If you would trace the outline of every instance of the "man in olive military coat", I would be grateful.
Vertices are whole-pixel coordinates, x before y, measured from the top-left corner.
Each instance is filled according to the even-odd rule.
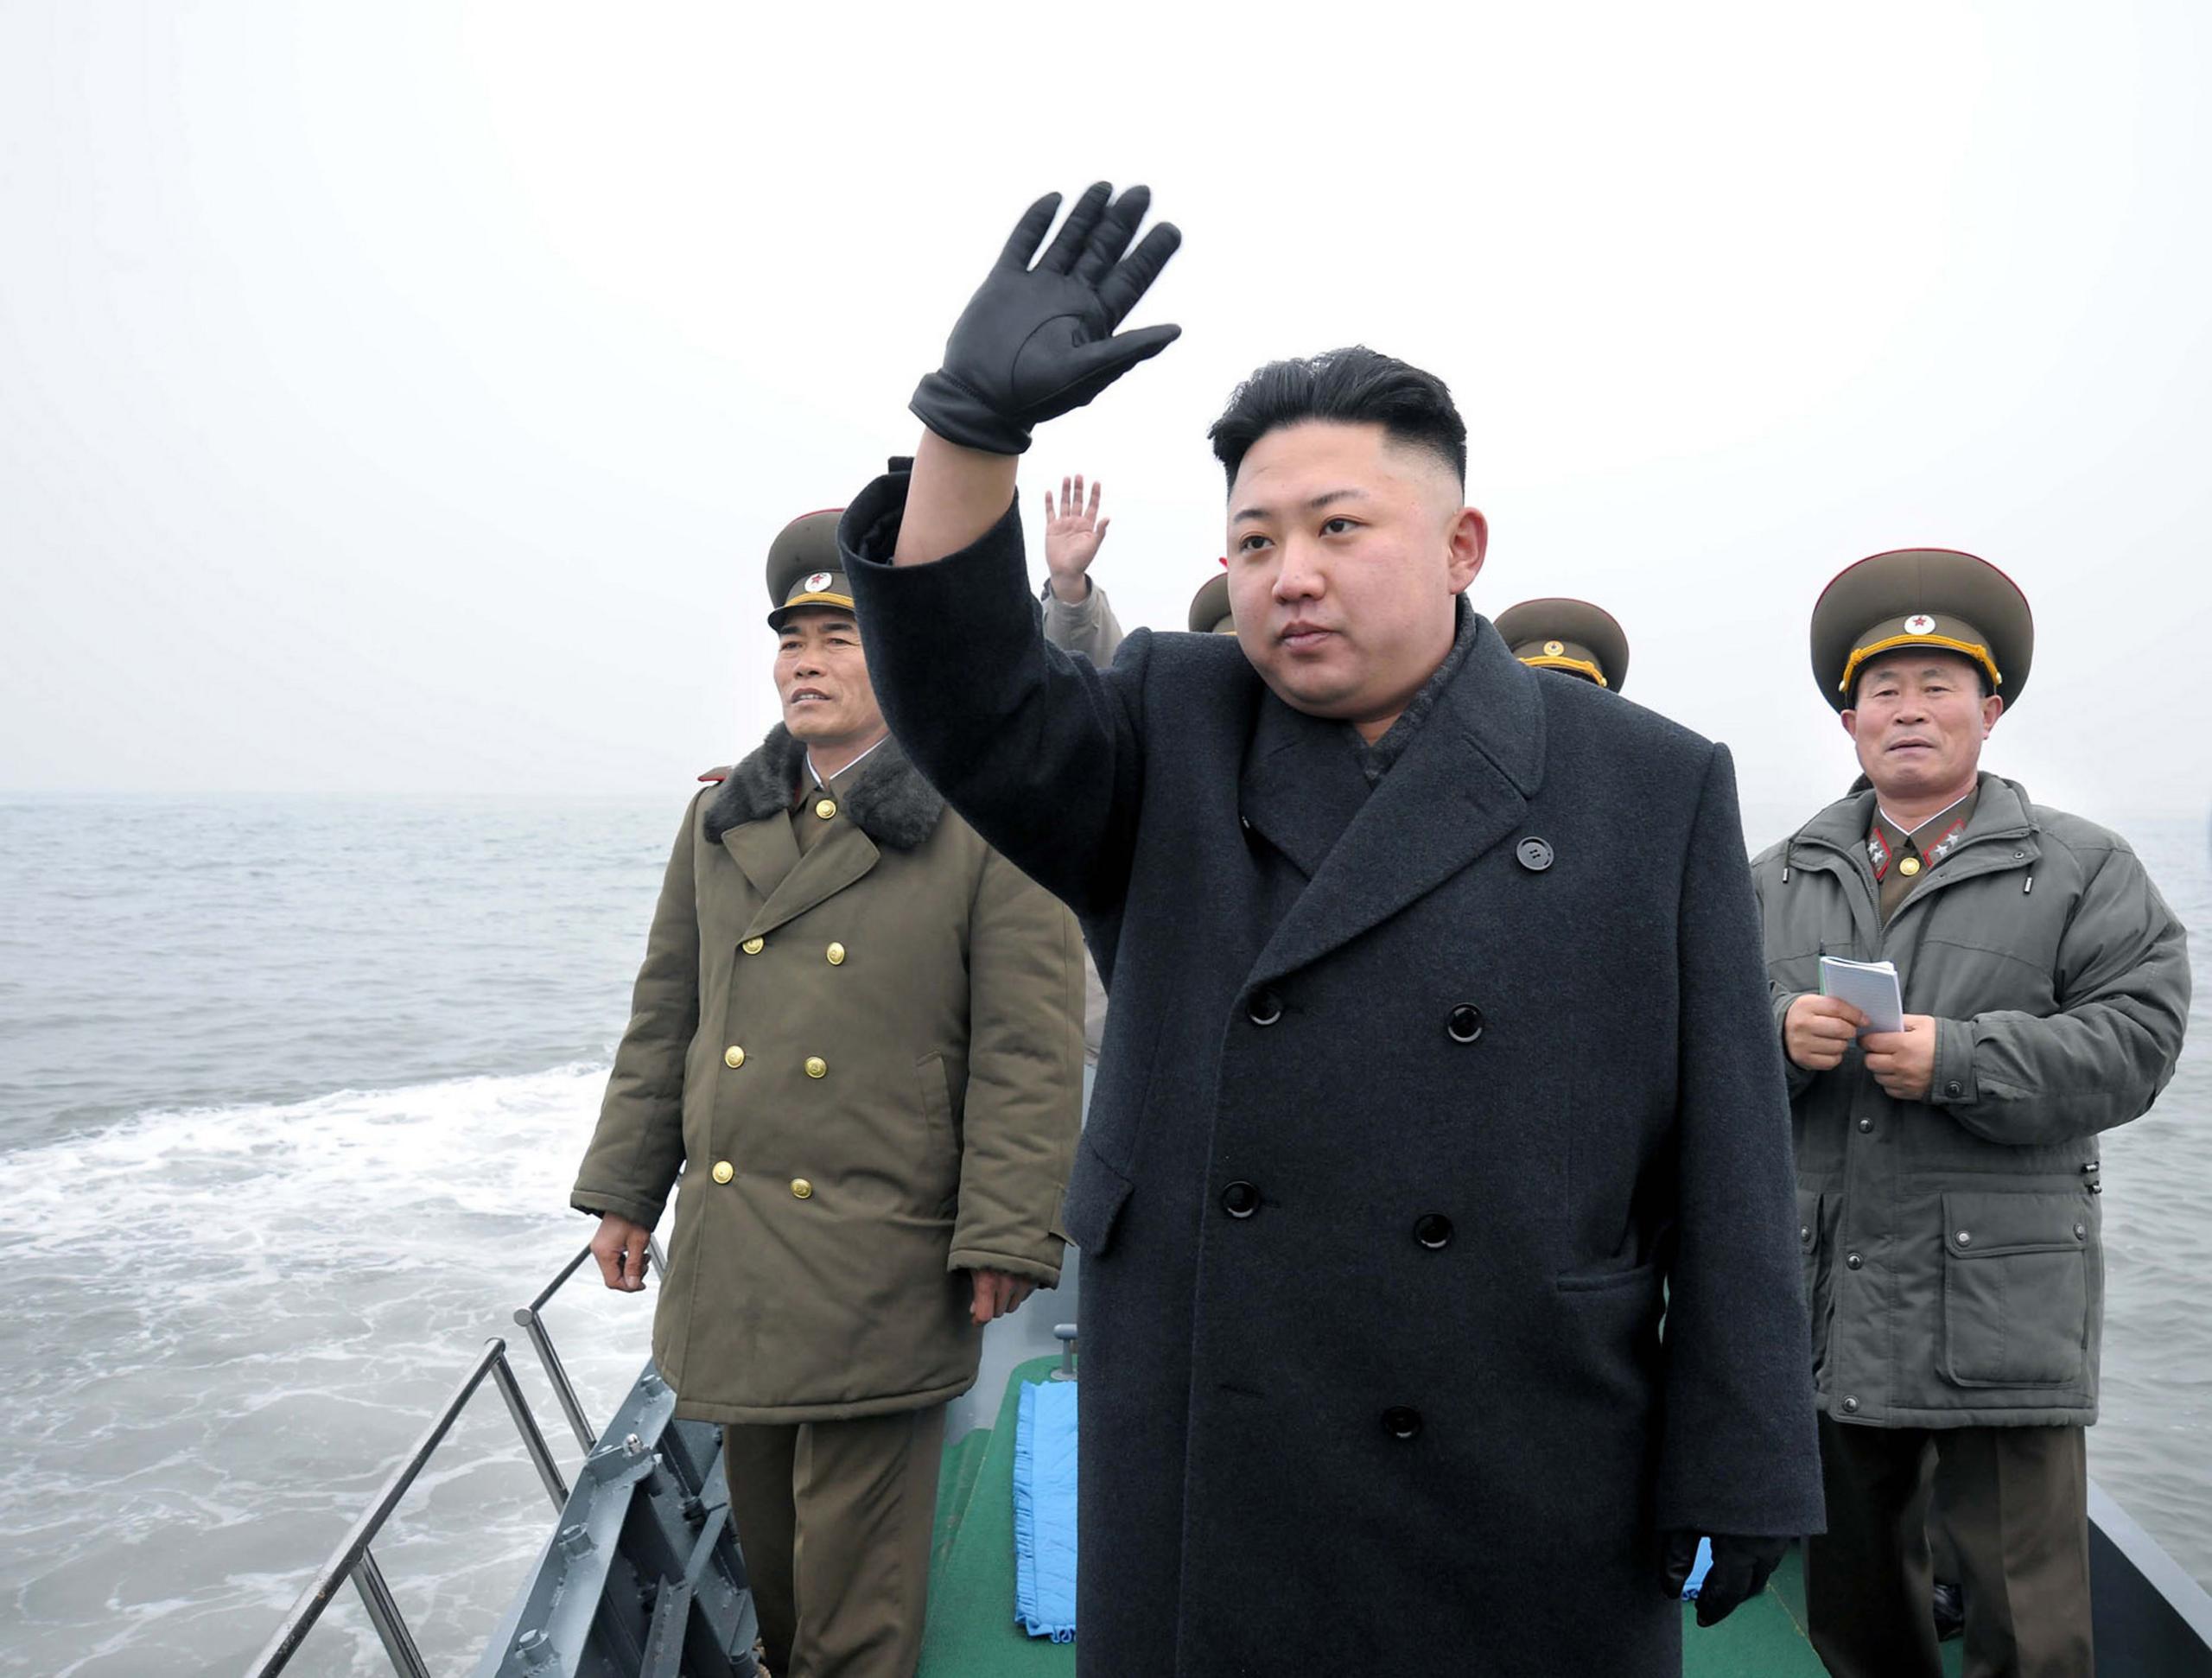
[[[688,810],[666,873],[633,1009],[571,1200],[602,1219],[593,1246],[610,1287],[641,1288],[647,1239],[673,1186],[678,1196],[653,1351],[684,1416],[723,1423],[731,1503],[775,1678],[910,1678],[919,1649],[945,1402],[975,1382],[982,1325],[1058,1278],[1063,1243],[1056,1214],[1079,1120],[1081,946],[1073,917],[950,811],[887,735],[872,691],[830,512],[796,521],[776,539],[768,566],[783,724]]]
[[[1091,189],[1033,268],[1056,200],[1033,207],[914,399],[927,429],[913,466],[869,486],[840,530],[887,715],[954,806],[1082,915],[1115,999],[1065,1212],[1085,1268],[1077,1661],[1084,1674],[1192,1678],[1308,1672],[1669,1678],[1680,1670],[1680,1582],[1701,1533],[1719,1553],[1700,1618],[1726,1613],[1820,1516],[1779,1049],[1764,1014],[1756,919],[1726,750],[1592,686],[1529,670],[1462,599],[1484,556],[1484,521],[1464,503],[1465,429],[1440,380],[1366,349],[1267,367],[1243,386],[1213,433],[1228,478],[1232,636],[1133,632],[1107,671],[1050,647],[1039,632],[1014,510],[1015,465],[1031,426],[1090,397],[1175,334],[1169,327],[1109,336],[1173,247],[1166,228],[1129,251],[1146,196]]]
[[[2080,1678],[2092,1672],[2084,1427],[2095,1419],[2103,1289],[2099,1135],[2143,1114],[2175,1069],[2191,992],[2184,931],[2123,839],[2080,817],[2032,803],[2021,785],[1980,769],[1986,737],[2024,692],[2033,650],[2032,619],[2022,592],[1993,565],[1956,550],[1908,549],[1860,560],[1828,585],[1812,616],[1812,666],[1823,698],[1840,712],[1863,774],[1850,792],[1755,861],[1775,1027],[1789,1061],[1800,1215],[1829,1525],[1807,1548],[1806,1582],[1811,1640],[1838,1678],[1934,1678],[1939,1671],[1925,1517],[1930,1458],[1941,1460],[1943,1508],[1964,1589],[1967,1674]],[[1872,1032],[1858,1009],[1821,994],[1821,956],[1893,962],[1902,989],[1903,1031]]]

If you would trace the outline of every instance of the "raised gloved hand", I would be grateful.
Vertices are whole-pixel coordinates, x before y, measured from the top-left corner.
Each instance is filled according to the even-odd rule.
[[[1786,1552],[1790,1540],[1780,1537],[1754,1537],[1709,1535],[1713,1558],[1696,1599],[1696,1620],[1700,1628],[1717,1624],[1745,1602],[1760,1594]],[[1669,1596],[1679,1599],[1694,1567],[1700,1535],[1694,1532],[1673,1531],[1664,1535],[1662,1575]]]
[[[1176,325],[1154,326],[1117,335],[1114,332],[1179,245],[1180,233],[1172,224],[1158,224],[1131,252],[1128,245],[1149,205],[1148,188],[1134,186],[1115,200],[1110,183],[1097,182],[1087,189],[1034,269],[1029,265],[1061,201],[1057,193],[1038,200],[1021,218],[993,270],[959,318],[947,342],[944,366],[921,380],[909,406],[931,431],[956,444],[989,453],[1016,455],[1027,450],[1033,426],[1086,404],[1129,367],[1156,354],[1180,334]]]

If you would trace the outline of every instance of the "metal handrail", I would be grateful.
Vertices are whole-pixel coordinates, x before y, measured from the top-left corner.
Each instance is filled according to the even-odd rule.
[[[592,1253],[588,1244],[567,1262],[530,1303],[513,1311],[513,1322],[525,1330],[545,1369],[557,1402],[587,1455],[597,1446],[597,1432],[588,1418],[574,1387],[543,1323],[541,1312]],[[651,1268],[665,1277],[666,1262],[656,1237],[648,1236],[647,1251]]]
[[[270,1678],[283,1671],[344,1583],[351,1579],[399,1678],[429,1678],[429,1672],[370,1548],[487,1376],[499,1391],[528,1455],[556,1511],[566,1505],[569,1490],[514,1375],[505,1339],[492,1338],[407,1458],[397,1467],[372,1503],[301,1595],[272,1638],[247,1669],[246,1678]],[[591,1253],[588,1245],[566,1264],[531,1303],[513,1313],[543,1359],[557,1399],[588,1453],[596,1440],[538,1314]],[[648,1242],[652,1268],[665,1274],[665,1261],[656,1240]]]

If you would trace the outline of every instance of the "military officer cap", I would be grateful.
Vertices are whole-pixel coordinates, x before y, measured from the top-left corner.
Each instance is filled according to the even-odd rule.
[[[1498,614],[1494,626],[1516,658],[1534,667],[1561,670],[1618,693],[1624,684],[1629,661],[1629,642],[1617,620],[1603,608],[1582,600],[1554,597],[1523,601]]]
[[[1812,611],[1810,641],[1813,670],[1823,696],[1838,712],[1853,707],[1854,680],[1869,662],[1897,649],[1921,645],[1961,655],[1983,672],[1991,691],[2012,705],[2025,687],[2033,651],[2033,620],[2026,598],[2012,580],[1986,561],[1956,550],[1910,549],[1877,554],[1849,566],[1827,584]]]
[[[1236,633],[1236,628],[1230,608],[1228,578],[1225,574],[1211,578],[1194,595],[1189,610],[1188,628],[1197,633]]]
[[[830,509],[804,515],[787,524],[772,543],[766,563],[766,582],[772,609],[766,619],[771,628],[781,630],[791,612],[804,607],[830,607],[852,611],[855,603],[842,563],[836,531],[842,509]]]

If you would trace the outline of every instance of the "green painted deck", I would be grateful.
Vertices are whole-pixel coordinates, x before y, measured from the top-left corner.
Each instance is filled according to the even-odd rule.
[[[1044,1379],[1058,1360],[1041,1357],[1014,1370],[993,1427],[975,1430],[947,1449],[941,1471],[927,1627],[918,1678],[1043,1678],[1075,1672],[1075,1647],[1029,1637],[1014,1621],[1012,1472],[1020,1383]],[[1760,1599],[1746,1605],[1719,1626],[1700,1632],[1686,1608],[1684,1678],[1821,1678],[1822,1668],[1805,1637],[1802,1585],[1796,1554],[1793,1551]],[[1960,1644],[1945,1645],[1945,1672],[1959,1672]]]

